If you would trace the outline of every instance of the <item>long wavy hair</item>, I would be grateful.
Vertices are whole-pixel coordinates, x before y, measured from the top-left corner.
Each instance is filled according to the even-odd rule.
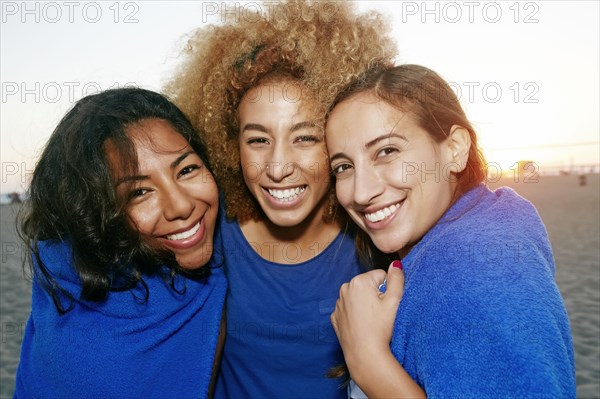
[[[103,301],[111,290],[126,290],[140,284],[145,288],[145,300],[149,294],[143,275],[161,274],[170,279],[171,287],[175,289],[174,278],[177,273],[185,273],[193,278],[204,278],[210,273],[210,268],[202,267],[193,271],[186,271],[178,266],[173,252],[154,248],[133,228],[126,214],[127,199],[117,196],[104,146],[109,139],[117,150],[121,166],[134,174],[138,167],[135,145],[127,133],[127,128],[148,118],[158,118],[169,122],[180,135],[185,138],[210,170],[204,144],[184,114],[163,95],[139,88],[123,88],[110,90],[83,98],[64,116],[50,137],[34,170],[28,194],[29,198],[21,209],[18,220],[19,234],[30,250],[29,263],[31,273],[51,295],[58,310],[63,313],[69,310],[74,298],[57,283],[40,256],[39,243],[47,240],[68,243],[72,250],[72,265],[80,278],[82,287],[79,298],[90,301]],[[69,305],[65,306],[61,299],[66,298]]]
[[[459,125],[468,131],[471,142],[466,168],[455,176],[457,180],[457,187],[452,198],[452,202],[456,201],[459,197],[485,180],[485,158],[478,144],[476,131],[468,119],[455,93],[444,79],[434,71],[423,66],[411,64],[406,64],[392,67],[378,65],[367,71],[360,77],[347,86],[344,90],[340,91],[330,107],[328,115],[336,105],[360,93],[368,92],[390,105],[403,112],[409,113],[415,117],[417,122],[430,136],[436,142],[441,142],[447,138],[453,125]],[[360,230],[357,234],[357,251],[363,259],[373,259],[382,255],[374,246],[368,236]]]

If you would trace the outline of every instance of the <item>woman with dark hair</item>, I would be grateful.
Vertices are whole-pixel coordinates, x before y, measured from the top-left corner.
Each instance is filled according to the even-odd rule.
[[[218,208],[218,192],[198,134],[178,108],[160,94],[138,88],[125,88],[107,91],[83,98],[63,118],[51,136],[34,171],[29,191],[29,199],[22,210],[20,232],[31,251],[33,280],[32,311],[25,330],[14,397],[176,398],[207,397],[213,368],[227,283],[216,258],[211,261]]]
[[[343,286],[332,319],[352,378],[369,397],[443,397],[488,398],[507,397],[530,398],[575,397],[575,374],[572,339],[566,311],[554,278],[555,267],[552,252],[545,228],[533,205],[507,187],[492,191],[485,186],[485,164],[477,143],[477,136],[449,85],[435,72],[416,64],[371,70],[338,96],[328,116],[326,135],[331,167],[336,180],[336,194],[341,204],[379,250],[397,255],[403,262],[397,261],[388,270],[385,294],[379,288],[387,274],[379,270],[359,276]]]

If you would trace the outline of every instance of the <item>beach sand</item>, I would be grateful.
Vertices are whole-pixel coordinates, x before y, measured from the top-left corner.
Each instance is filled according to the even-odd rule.
[[[504,185],[510,186],[535,205],[547,228],[554,252],[556,267],[556,279],[567,308],[574,340],[577,375],[577,398],[600,398],[600,175],[587,175],[587,185],[579,186],[579,176],[541,176],[537,182],[515,182],[514,179],[503,180],[490,186]]]
[[[600,175],[587,175],[587,185],[579,186],[579,176],[545,176],[534,182],[516,182],[511,179],[490,184],[490,186],[507,185],[513,188],[536,206],[548,230],[554,252],[557,267],[556,278],[567,307],[574,339],[577,374],[577,397],[582,398],[600,398]],[[23,329],[27,320],[31,302],[31,286],[22,273],[23,247],[15,233],[14,220],[18,205],[1,205],[1,232],[2,250],[0,268],[0,320],[2,331],[0,346],[0,398],[11,398],[14,387],[14,377],[18,361]]]

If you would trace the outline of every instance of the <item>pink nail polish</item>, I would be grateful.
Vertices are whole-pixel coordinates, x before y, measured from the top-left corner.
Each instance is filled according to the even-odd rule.
[[[392,266],[395,268],[397,268],[401,270],[403,270],[403,266],[401,261],[400,260],[396,260],[392,262]]]

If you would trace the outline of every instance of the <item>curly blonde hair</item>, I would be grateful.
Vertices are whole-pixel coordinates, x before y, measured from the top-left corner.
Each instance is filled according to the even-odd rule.
[[[185,59],[179,70],[167,85],[165,91],[190,119],[195,128],[203,134],[203,139],[207,144],[209,158],[219,185],[224,194],[227,217],[236,217],[240,223],[263,216],[262,210],[245,184],[241,167],[238,137],[239,133],[237,109],[246,91],[267,80],[299,80],[314,96],[321,121],[337,94],[353,80],[376,64],[391,65],[396,54],[396,46],[389,34],[388,24],[377,11],[358,15],[350,2],[332,2],[322,3],[303,0],[291,0],[269,7],[267,13],[249,12],[222,25],[210,25],[194,31],[188,40]],[[339,213],[333,186],[329,190],[328,206],[324,216],[325,222],[332,222]]]

